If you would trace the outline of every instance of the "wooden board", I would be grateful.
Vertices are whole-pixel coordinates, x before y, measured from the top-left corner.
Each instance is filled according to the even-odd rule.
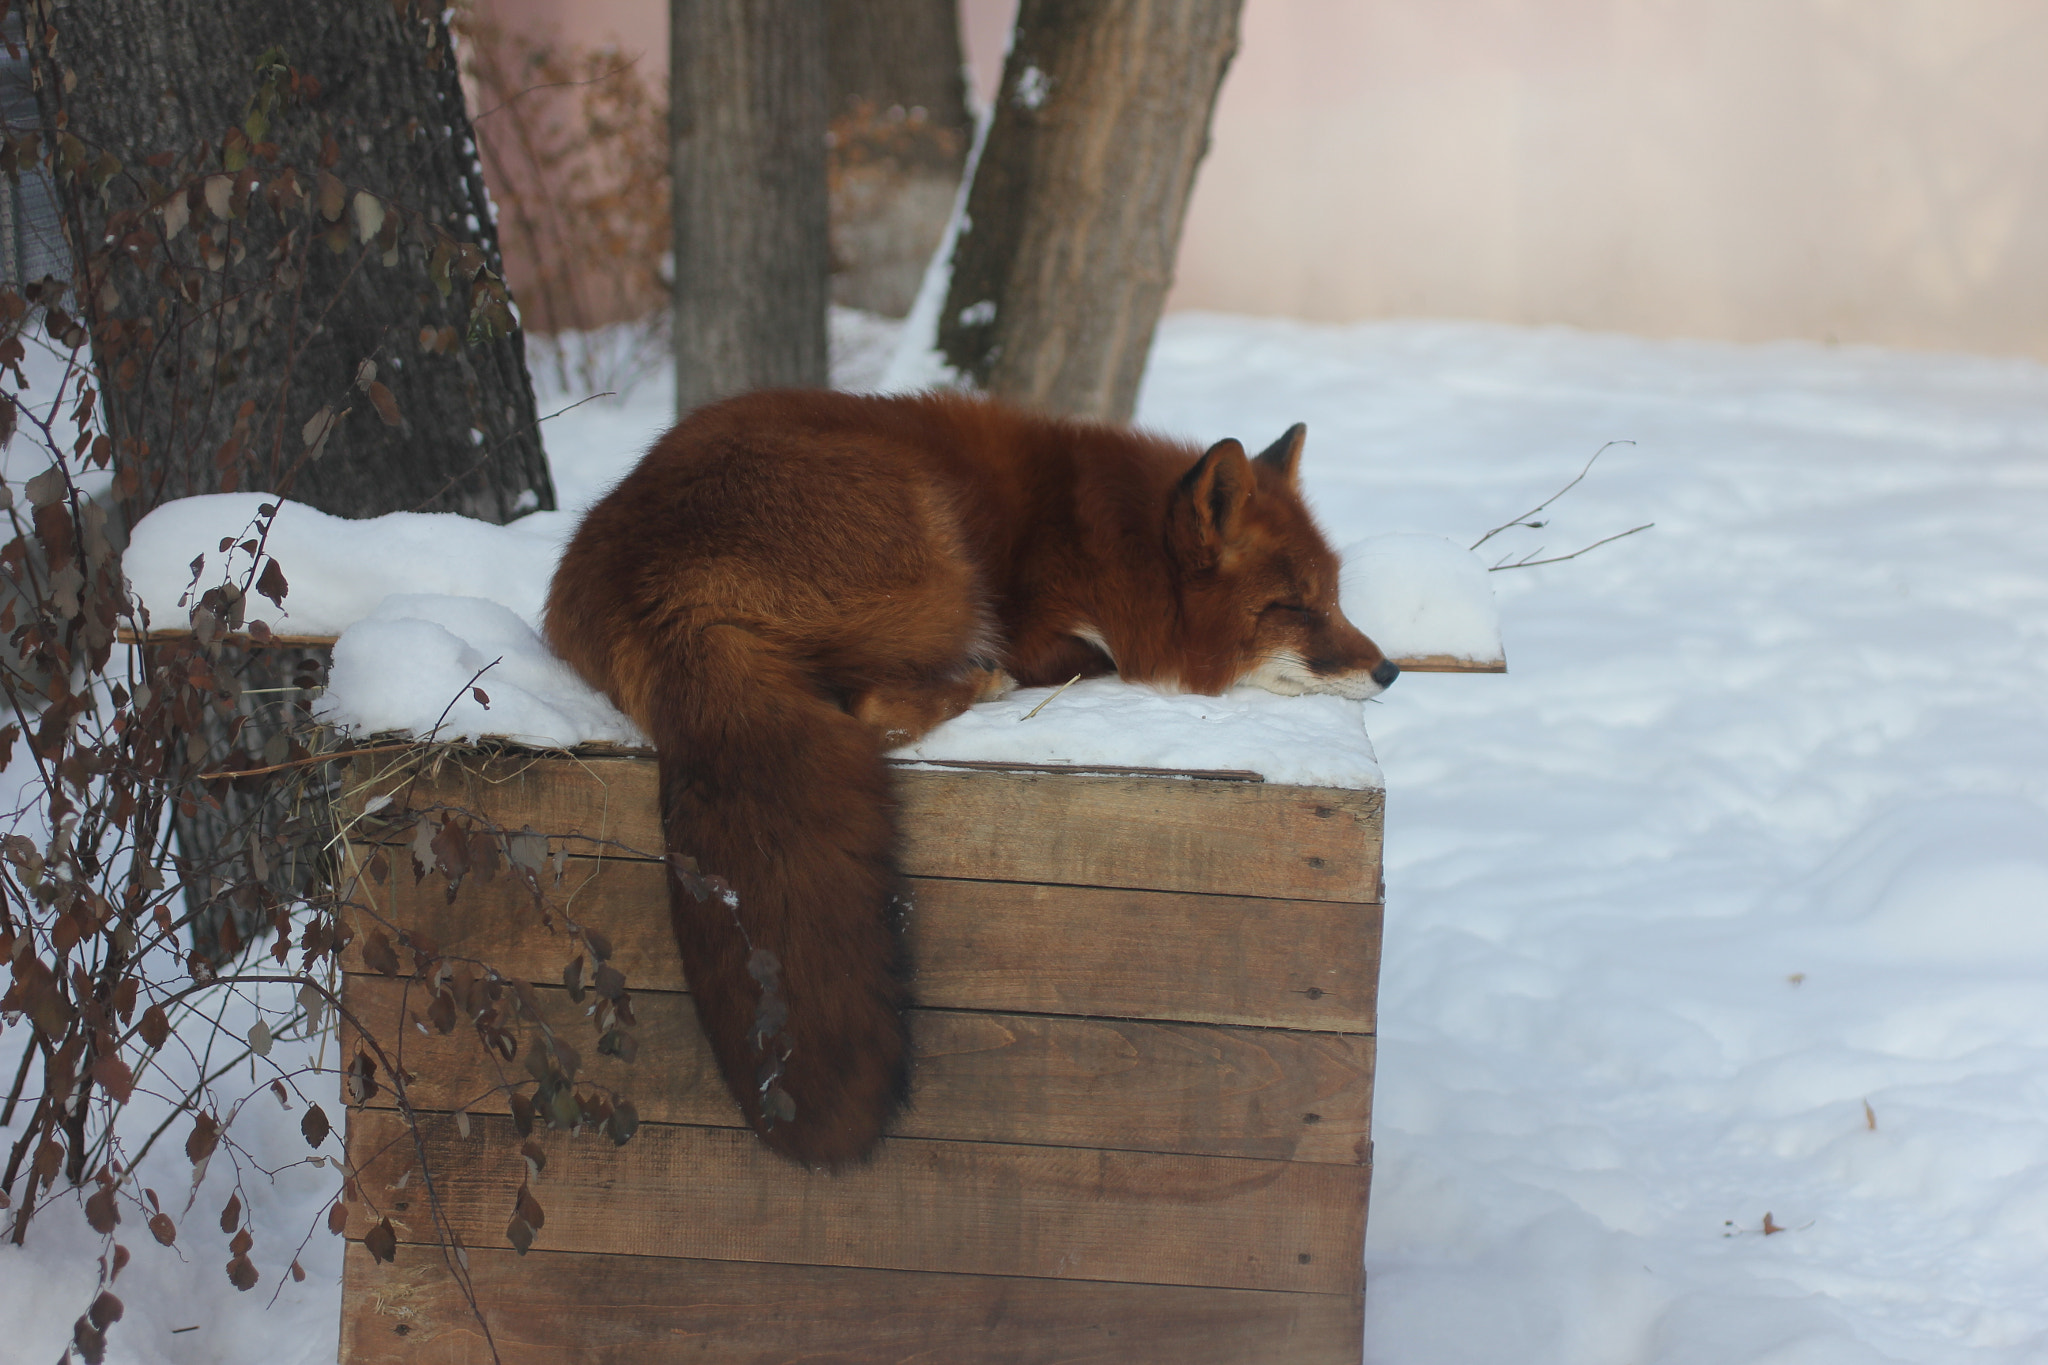
[[[898,769],[903,869],[912,875],[1373,903],[1379,896],[1381,792],[1293,787],[1259,783],[1017,772],[994,779],[987,773]],[[375,798],[390,796],[396,804],[383,810],[449,808],[487,814],[500,827],[611,842],[618,852],[660,855],[655,764],[632,758],[484,757],[451,753],[422,773],[400,762],[366,763],[345,785],[344,809],[357,812]],[[350,830],[353,839],[375,838],[382,822],[365,817]]]
[[[1481,660],[1466,659],[1448,655],[1426,655],[1396,658],[1394,662],[1405,673],[1457,673],[1506,674],[1507,666],[1504,658]]]
[[[977,1365],[1358,1365],[1362,1338],[1361,1302],[1346,1296],[773,1265],[611,1255],[570,1255],[471,1248],[468,1273],[505,1365],[560,1365],[567,1360],[639,1365],[951,1365],[970,1360]],[[492,1357],[463,1294],[437,1252],[407,1247],[392,1264],[377,1264],[359,1244],[348,1245],[340,1356],[351,1365],[488,1365]]]
[[[1380,939],[1379,905],[921,878],[913,879],[909,934],[916,1000],[931,1007],[1160,1019],[1353,1033],[1374,1032]],[[485,961],[506,976],[557,981],[574,952],[566,935],[543,927],[528,892],[509,874],[465,882],[452,905],[438,874],[416,884],[405,849],[390,849],[381,881],[365,877],[354,896],[392,922],[425,932],[444,953]],[[640,860],[570,858],[562,885],[548,889],[552,902],[609,937],[629,989],[682,990],[685,985],[668,922],[665,866]],[[375,921],[364,914],[343,965],[360,971],[363,933]],[[371,851],[356,845],[352,855],[366,862]]]
[[[1356,1164],[1367,1159],[1373,1058],[1371,1037],[1095,1019],[916,1010],[911,1016],[915,1061],[912,1106],[891,1131],[904,1136]],[[633,1000],[641,1061],[634,1066],[597,1054],[593,1030],[562,987],[535,988],[546,1019],[584,1058],[583,1078],[631,1098],[645,1121],[738,1127],[742,1121],[715,1069],[688,995],[636,991]],[[509,1114],[507,1084],[529,1080],[521,1065],[492,1059],[470,1029],[422,1034],[413,1024],[424,1017],[424,993],[403,979],[353,975],[345,979],[343,1003],[388,1046],[402,1047],[402,1065],[417,1076],[407,1096],[414,1109]],[[397,1102],[387,1087],[372,1102],[382,1108]],[[353,1053],[352,1033],[344,1031],[343,1056]]]
[[[618,1148],[599,1136],[536,1132],[550,1160],[535,1193],[547,1215],[536,1245],[541,1249],[762,1262],[1357,1295],[1363,1279],[1361,1255],[1370,1167],[888,1138],[867,1164],[837,1176],[806,1172],[773,1155],[748,1131],[644,1124],[630,1143]],[[423,1151],[447,1222],[469,1247],[500,1247],[525,1164],[510,1120],[478,1116],[464,1139],[448,1115],[420,1116],[418,1148],[393,1111],[355,1110],[349,1126],[349,1160],[367,1200],[391,1218],[404,1244],[435,1240],[418,1154]],[[361,1201],[350,1205],[349,1236],[359,1239],[373,1222]]]

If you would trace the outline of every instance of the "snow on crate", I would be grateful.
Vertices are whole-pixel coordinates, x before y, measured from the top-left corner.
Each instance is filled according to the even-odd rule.
[[[393,594],[342,633],[335,645],[328,686],[315,710],[319,719],[359,735],[398,733],[447,740],[493,737],[537,747],[570,747],[580,743],[646,744],[636,726],[550,652],[532,626],[504,605],[475,597],[425,594]]]
[[[931,762],[976,761],[1258,773],[1269,781],[1294,785],[1362,789],[1383,786],[1380,770],[1363,722],[1364,703],[1331,696],[1284,697],[1243,687],[1217,697],[1165,693],[1103,677],[1059,688],[1023,689],[999,701],[978,705],[891,756]]]
[[[177,628],[188,619],[180,598],[251,567],[245,549],[267,501],[278,507],[263,546],[291,583],[282,609],[266,622],[283,636],[339,635],[330,683],[317,714],[358,734],[403,733],[449,740],[495,737],[538,746],[646,742],[632,723],[552,656],[537,632],[550,576],[574,522],[566,513],[537,513],[505,527],[447,514],[398,513],[356,522],[255,493],[184,499],[159,508],[136,527],[124,567],[157,628]],[[1008,762],[1254,772],[1275,782],[1358,788],[1382,783],[1358,703],[1330,697],[1281,698],[1242,688],[1222,698],[1171,695],[1106,679],[1064,690],[1031,690],[976,708],[896,755],[925,762]],[[1399,646],[1381,642],[1390,654],[1486,661],[1499,658],[1499,632],[1484,572],[1470,555],[1433,536],[1389,536],[1361,543],[1362,571],[1346,568],[1345,594],[1366,604],[1359,623],[1372,634],[1382,619],[1398,632]]]
[[[250,560],[237,546],[255,534],[262,504],[278,507],[264,543],[266,554],[277,561],[290,586],[281,611],[256,611],[278,635],[335,636],[371,614],[391,594],[437,594],[497,601],[531,624],[538,622],[554,567],[575,520],[569,513],[535,513],[504,527],[449,513],[394,513],[365,521],[336,517],[302,504],[250,492],[199,496],[170,502],[152,511],[134,529],[123,568],[154,629],[183,629],[190,619],[179,600],[195,582],[199,590],[242,577]]]
[[[1256,772],[1274,782],[1352,788],[1379,787],[1379,770],[1362,722],[1362,704],[1333,697],[1284,698],[1241,690],[1220,698],[1168,695],[1110,680],[1095,680],[1065,689],[1032,689],[971,710],[895,756],[930,762],[1007,762]],[[498,737],[541,748],[593,742],[646,745],[636,727],[551,653],[531,626],[500,604],[469,597],[394,594],[337,641],[328,689],[316,711],[322,719],[362,735],[397,732],[448,740]]]

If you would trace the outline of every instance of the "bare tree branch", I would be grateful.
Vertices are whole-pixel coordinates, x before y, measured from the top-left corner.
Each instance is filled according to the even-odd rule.
[[[1487,532],[1469,548],[1475,551],[1498,534],[1518,526],[1536,529],[1546,524],[1530,520],[1568,492],[1586,477],[1593,465],[1606,450],[1616,445],[1635,445],[1632,439],[1609,440],[1595,451],[1577,476],[1532,509]]]

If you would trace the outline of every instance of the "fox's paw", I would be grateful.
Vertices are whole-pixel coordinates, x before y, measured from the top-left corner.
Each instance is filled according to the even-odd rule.
[[[976,681],[976,688],[972,700],[977,703],[1002,699],[1016,690],[1018,685],[1013,677],[999,667],[989,667],[975,669],[972,675]]]

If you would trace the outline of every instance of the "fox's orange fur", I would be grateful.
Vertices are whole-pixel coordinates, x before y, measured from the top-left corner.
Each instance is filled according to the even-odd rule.
[[[726,1080],[749,1122],[770,1146],[803,1163],[833,1167],[865,1155],[907,1095],[906,972],[897,925],[894,806],[882,752],[1015,685],[1046,685],[1114,671],[1127,680],[1213,695],[1241,681],[1280,691],[1373,695],[1398,672],[1338,610],[1336,564],[1295,489],[1302,427],[1253,460],[1232,440],[1207,451],[1109,426],[1048,419],[956,394],[890,398],[776,390],[725,401],[691,413],[586,517],[554,577],[545,627],[552,646],[656,741],[667,846],[729,882],[737,904],[698,899],[671,878],[672,919],[698,1012]],[[748,970],[750,946],[776,956],[788,1022],[766,1043],[756,1032],[762,986]],[[785,1090],[795,1116],[764,1116],[763,1090]]]

